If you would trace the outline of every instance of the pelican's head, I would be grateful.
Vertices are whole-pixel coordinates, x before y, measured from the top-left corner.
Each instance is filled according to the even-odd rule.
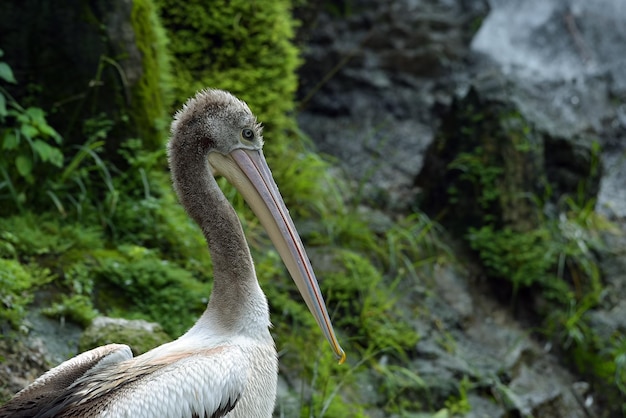
[[[341,364],[345,359],[345,353],[339,345],[312,267],[301,240],[277,187],[262,152],[263,140],[261,127],[245,102],[224,91],[208,89],[200,92],[186,103],[176,115],[172,127],[172,138],[167,146],[170,155],[175,151],[188,155],[192,158],[207,158],[215,174],[223,175],[242,195],[268,233],[310,310],[331,346]],[[179,194],[189,192],[177,190]]]
[[[201,91],[194,97],[188,100],[176,114],[171,128],[173,141],[170,141],[170,146],[179,146],[187,148],[190,152],[214,152],[226,155],[237,149],[261,150],[263,145],[262,128],[250,110],[247,104],[226,91],[209,89]]]

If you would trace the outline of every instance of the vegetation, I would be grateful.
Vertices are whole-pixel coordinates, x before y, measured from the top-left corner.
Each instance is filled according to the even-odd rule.
[[[509,285],[513,306],[524,304],[542,319],[542,335],[552,341],[582,373],[609,387],[603,392],[611,404],[626,395],[622,362],[625,354],[622,340],[614,335],[604,336],[590,325],[589,313],[601,304],[605,290],[596,256],[605,250],[602,236],[615,230],[612,224],[594,211],[595,201],[588,190],[590,183],[598,174],[599,145],[595,142],[589,149],[589,168],[574,195],[554,196],[547,178],[534,177],[537,172],[530,161],[539,159],[539,139],[518,113],[487,106],[481,110],[465,103],[466,107],[459,105],[456,123],[461,123],[462,144],[447,165],[449,179],[447,191],[452,212],[467,209],[469,225],[464,228],[454,224],[477,257],[489,278],[500,287]],[[532,184],[544,184],[543,189],[533,188]],[[475,100],[471,92],[467,102]]]
[[[296,69],[299,63],[297,48],[291,43],[295,23],[290,15],[291,4],[290,0],[277,0],[261,3],[242,0],[209,2],[205,0],[193,0],[182,4],[174,0],[156,0],[161,10],[162,19],[171,40],[170,47],[175,59],[173,65],[176,76],[175,98],[177,103],[181,103],[201,89],[208,87],[225,89],[246,101],[253,111],[264,124],[267,136],[274,145],[267,151],[271,153],[284,150],[275,143],[281,143],[285,130],[294,129],[295,124],[289,113],[295,108],[293,99],[297,86]]]
[[[442,240],[443,229],[422,213],[387,221],[374,231],[359,210],[358,193],[331,171],[331,163],[314,153],[293,118],[298,52],[291,41],[295,24],[290,14],[290,0],[261,2],[192,0],[183,4],[170,0],[136,0],[130,18],[142,60],[142,74],[131,87],[128,79],[104,75],[107,69],[121,75],[125,53],[100,56],[93,82],[118,92],[129,92],[130,101],[116,95],[106,107],[94,105],[102,96],[89,87],[66,126],[55,125],[60,106],[43,107],[35,97],[39,88],[21,89],[21,96],[11,93],[18,82],[0,50],[0,327],[2,340],[17,340],[28,331],[27,313],[31,310],[87,327],[98,314],[157,321],[171,338],[187,330],[205,308],[211,287],[212,268],[203,237],[178,204],[169,184],[164,151],[169,115],[201,87],[226,88],[247,101],[264,125],[269,164],[309,249],[333,320],[349,357],[346,365],[338,366],[268,239],[234,190],[221,180],[224,192],[242,216],[260,280],[270,302],[274,336],[281,355],[281,375],[300,391],[298,406],[300,417],[366,417],[370,408],[380,408],[388,415],[410,416],[424,410],[437,411],[435,417],[456,416],[470,412],[469,392],[476,388],[468,375],[437,405],[429,399],[428,384],[409,364],[421,335],[406,319],[421,315],[420,306],[397,307],[397,297],[408,283],[417,284],[430,266],[452,261],[451,253]],[[510,284],[514,302],[530,293],[537,295],[535,310],[544,317],[543,334],[557,343],[579,370],[610,383],[612,400],[626,393],[626,340],[621,335],[599,336],[591,326],[588,313],[602,301],[604,289],[595,255],[602,247],[601,234],[612,226],[595,213],[587,192],[563,198],[552,195],[546,179],[528,179],[542,142],[516,111],[482,112],[479,106],[468,106],[461,119],[449,125],[462,130],[458,146],[443,143],[447,151],[452,150],[444,183],[451,216],[464,222],[452,225],[475,254],[491,281]],[[379,383],[367,397],[359,383],[364,376]],[[454,347],[453,336],[446,334],[444,345]]]
[[[169,124],[169,116],[175,83],[171,71],[171,54],[168,47],[169,40],[159,17],[159,10],[152,0],[134,0],[131,15],[131,21],[136,39],[136,45],[141,54],[142,62],[142,74],[138,82],[134,85],[132,97],[138,103],[129,107],[129,115],[136,129],[136,134],[143,142],[144,149],[153,150],[162,148],[163,141],[167,136],[167,128]]]
[[[324,292],[349,355],[349,365],[338,367],[276,253],[239,197],[230,187],[221,181],[225,193],[241,213],[253,251],[258,274],[271,305],[275,336],[289,379],[303,379],[311,390],[300,398],[302,416],[334,417],[365,416],[366,405],[354,393],[357,377],[385,355],[392,363],[375,367],[381,381],[387,382],[382,389],[383,407],[392,414],[408,407],[419,408],[420,402],[398,399],[398,388],[414,385],[420,379],[402,365],[420,336],[402,320],[392,295],[401,277],[421,269],[420,260],[439,257],[441,245],[432,238],[433,223],[422,216],[405,220],[401,226],[389,225],[388,230],[374,233],[357,213],[347,185],[330,173],[330,163],[311,151],[307,140],[298,131],[292,115],[299,52],[290,42],[295,24],[290,15],[290,2],[280,0],[266,3],[193,1],[172,8],[167,0],[136,2],[131,18],[143,58],[144,76],[135,86],[134,97],[142,98],[121,111],[109,112],[98,107],[70,123],[80,127],[81,139],[68,141],[59,132],[76,132],[72,129],[54,129],[46,116],[51,111],[38,106],[22,107],[5,86],[16,81],[8,63],[0,63],[0,139],[2,143],[0,196],[4,201],[0,223],[0,257],[3,292],[0,313],[4,338],[18,339],[20,331],[28,331],[24,321],[35,295],[45,292],[47,298],[36,305],[43,314],[87,326],[98,314],[145,319],[159,323],[172,338],[189,328],[205,307],[211,286],[211,265],[203,237],[178,204],[169,183],[163,149],[166,127],[160,117],[163,107],[174,108],[200,88],[208,86],[228,89],[246,100],[265,126],[268,159],[294,218],[311,220],[302,229],[305,241],[319,260],[327,259],[318,270]],[[143,31],[147,24],[159,26],[159,9],[167,31]],[[105,67],[122,68],[114,59],[102,58],[97,74]],[[151,50],[169,44],[173,59]],[[133,126],[127,133],[120,131],[120,117]],[[309,360],[313,346],[316,354],[314,363]],[[154,103],[154,107],[144,108],[146,102]]]

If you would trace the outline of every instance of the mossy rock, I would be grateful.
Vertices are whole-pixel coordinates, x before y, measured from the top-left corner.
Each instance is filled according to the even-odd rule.
[[[287,0],[271,0],[266,2],[195,0],[181,2],[174,0],[157,0],[161,13],[161,17],[171,41],[170,47],[175,58],[173,65],[176,76],[175,97],[177,107],[200,89],[210,87],[228,90],[248,103],[252,110],[264,124],[266,136],[274,143],[284,137],[285,131],[296,129],[295,119],[289,114],[295,109],[294,98],[297,87],[296,69],[299,65],[298,50],[292,43],[295,22],[291,15],[292,2]],[[277,146],[273,145],[269,152],[277,151]]]
[[[160,325],[142,320],[128,320],[120,318],[98,317],[92,323],[84,332],[79,341],[79,351],[83,352],[96,347],[113,343],[128,344],[136,356],[156,347],[172,340],[163,330]]]

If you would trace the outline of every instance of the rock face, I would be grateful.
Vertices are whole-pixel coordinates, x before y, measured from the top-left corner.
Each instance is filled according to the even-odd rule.
[[[559,166],[566,166],[569,160],[571,172],[576,170],[575,153],[562,159],[558,154],[560,149],[577,143],[584,147],[594,140],[599,141],[604,151],[602,158],[605,168],[598,196],[598,209],[608,215],[622,218],[626,216],[626,196],[622,186],[626,178],[626,162],[618,157],[626,150],[624,138],[626,130],[626,74],[623,70],[626,63],[626,4],[620,1],[602,0],[587,2],[582,0],[566,1],[553,0],[520,2],[510,1],[493,2],[492,9],[471,43],[471,49],[485,58],[481,70],[483,74],[489,67],[494,72],[501,74],[519,90],[512,98],[523,113],[534,125],[554,138],[561,138],[564,147],[555,146],[551,153]]]
[[[52,367],[58,365],[76,352],[77,342],[82,331],[78,325],[72,323],[50,319],[37,310],[33,310],[29,313],[26,323],[29,331],[27,335],[22,333],[10,336],[4,336],[0,341],[0,351],[2,355],[0,363],[0,381],[4,383],[0,388],[0,401],[4,402]]]
[[[337,157],[351,179],[364,185],[365,198],[377,207],[398,209],[410,206],[416,194],[413,183],[422,166],[425,149],[432,142],[435,128],[433,113],[439,101],[449,102],[451,92],[441,88],[442,81],[454,77],[455,70],[467,56],[471,22],[485,9],[481,2],[449,2],[399,1],[394,2],[354,1],[354,11],[347,11],[345,16],[332,16],[324,12],[318,14],[315,22],[305,22],[305,27],[315,25],[315,29],[304,29],[305,62],[300,72],[302,110],[297,118],[306,133],[312,137],[320,151]]]
[[[622,231],[609,237],[611,250],[602,256],[601,266],[607,291],[616,294],[590,313],[591,322],[607,335],[623,332],[624,292],[623,259],[626,249],[623,238],[626,215],[626,104],[626,3],[620,0],[538,0],[526,1],[400,0],[392,2],[351,1],[349,10],[317,11],[316,19],[303,12],[302,38],[306,43],[300,93],[302,108],[298,118],[302,129],[322,152],[335,156],[348,175],[363,189],[363,204],[407,213],[416,206],[434,216],[447,210],[441,219],[454,231],[455,221],[467,228],[484,210],[466,183],[458,183],[460,201],[450,202],[450,175],[463,176],[457,156],[481,146],[494,151],[501,170],[494,174],[512,189],[540,192],[547,183],[553,202],[583,190],[585,200],[597,199],[596,210],[616,223]],[[410,311],[416,300],[429,306],[430,320],[413,319],[422,336],[412,366],[430,390],[418,395],[436,400],[441,406],[464,376],[474,383],[468,397],[471,407],[467,416],[520,416],[557,417],[611,416],[614,406],[597,406],[598,398],[591,385],[567,370],[542,344],[530,337],[525,325],[493,299],[491,288],[467,273],[441,270],[434,274],[435,287],[432,293],[415,290],[399,300]],[[501,221],[522,231],[533,226],[533,211],[495,196],[489,209]],[[521,135],[532,148],[527,161],[512,160],[504,142]],[[441,349],[442,330],[432,324],[437,321],[455,340],[454,348]],[[466,110],[472,106],[484,116],[478,124]],[[498,129],[494,130],[480,128],[490,123]],[[449,171],[454,162],[459,172]]]
[[[617,186],[625,169],[624,162],[612,156],[620,154],[626,121],[626,77],[622,69],[626,60],[625,3],[613,0],[591,2],[562,0],[519,2],[502,0],[490,3],[455,1],[398,1],[388,5],[362,0],[345,17],[319,13],[313,29],[304,29],[305,61],[301,71],[301,125],[321,151],[337,157],[352,178],[367,183],[370,198],[387,197],[387,207],[405,208],[417,191],[412,189],[414,177],[421,171],[425,150],[432,142],[440,120],[440,111],[447,108],[454,97],[465,95],[470,85],[478,86],[480,94],[489,94],[497,90],[537,129],[551,138],[548,151],[552,157],[546,163],[562,167],[569,162],[571,172],[576,170],[577,149],[589,148],[590,141],[598,140],[605,151],[603,161],[610,168],[602,179],[598,208],[618,216],[626,214],[624,192]],[[484,20],[477,32],[472,32],[484,14]]]
[[[126,344],[130,346],[134,354],[137,355],[144,353],[155,347],[172,340],[163,330],[159,324],[153,323],[143,320],[129,320],[121,318],[97,317],[87,328],[80,337],[78,351],[83,352],[104,345],[114,343]]]

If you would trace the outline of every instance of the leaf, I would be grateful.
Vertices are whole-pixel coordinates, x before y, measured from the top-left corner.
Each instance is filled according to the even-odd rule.
[[[49,159],[50,163],[59,168],[63,166],[64,158],[64,157],[61,151],[57,148],[52,147],[52,151]]]
[[[52,137],[59,145],[62,141],[61,136],[50,126],[46,120],[45,115],[45,111],[38,107],[28,107],[24,112],[25,115],[28,116],[29,120],[28,122],[22,122],[26,125],[30,125],[34,127],[40,135],[37,136]]]
[[[26,138],[31,139],[32,139],[38,136],[39,132],[37,128],[32,125],[28,124],[22,124],[20,130],[20,131]]]
[[[16,159],[15,161],[18,172],[22,177],[26,177],[31,173],[33,166],[32,160],[29,156],[25,155],[19,155]]]
[[[27,114],[32,120],[36,124],[40,124],[42,123],[46,124],[45,117],[45,113],[42,108],[36,107],[30,107],[25,110],[25,114]]]
[[[50,145],[42,140],[38,139],[32,142],[32,146],[33,150],[41,157],[42,161],[47,161],[56,166],[61,167],[63,163],[63,155],[59,149]]]
[[[4,117],[8,114],[6,106],[6,99],[4,95],[0,91],[0,117]]]
[[[3,62],[0,62],[0,79],[2,79],[10,83],[16,84],[17,82],[14,77],[13,73],[10,67],[7,63]]]
[[[12,150],[17,148],[19,144],[19,137],[13,129],[7,129],[4,134],[3,137],[2,145],[2,149],[7,150]]]
[[[50,145],[43,141],[39,139],[36,140],[32,142],[32,147],[35,152],[40,156],[43,161],[48,161],[53,148]]]
[[[49,125],[44,121],[44,123],[43,123],[38,126],[39,130],[44,136],[53,138],[57,144],[61,144],[62,140],[62,137]]]

